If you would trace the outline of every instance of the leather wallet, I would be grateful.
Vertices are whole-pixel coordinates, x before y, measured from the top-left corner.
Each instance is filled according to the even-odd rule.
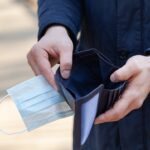
[[[112,83],[110,80],[110,75],[119,68],[113,64],[110,59],[109,59],[96,49],[91,49],[75,52],[73,55],[73,64],[71,72],[69,79],[62,79],[60,72],[60,68],[56,71],[55,78],[57,84],[59,88],[60,93],[64,96],[67,102],[72,109],[75,113],[74,119],[73,140],[73,150],[80,150],[82,146],[86,141],[94,124],[94,121],[97,116],[103,113],[114,105],[114,104],[119,98],[119,97],[124,90],[126,86],[127,82]]]

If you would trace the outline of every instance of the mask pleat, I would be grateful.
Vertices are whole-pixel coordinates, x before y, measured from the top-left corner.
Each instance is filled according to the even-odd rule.
[[[37,113],[36,114],[34,113],[29,116],[26,117],[26,119],[30,120],[31,122],[33,118],[37,120],[39,119],[37,118],[45,118],[46,117],[47,119],[47,116],[51,116],[58,113],[64,112],[70,110],[71,110],[69,106],[64,102],[60,102],[62,103],[59,103],[53,106],[49,107],[46,108],[41,111],[40,111]]]
[[[17,101],[21,100],[23,103],[23,101],[34,97],[40,95],[49,91],[54,90],[47,81],[42,75],[38,75],[40,76],[33,77],[33,78],[16,85],[16,86],[13,87],[7,90],[7,92],[12,98],[13,99]],[[28,94],[25,94],[26,93]]]
[[[39,126],[39,122],[41,124],[43,120],[47,121],[50,120],[48,121],[52,120],[52,121],[56,118],[62,117],[64,115],[65,118],[66,114],[69,115],[69,114],[72,115],[73,113],[73,112],[70,108],[66,102],[62,102],[57,104],[56,104],[50,107],[45,108],[37,113],[33,113],[28,116],[24,118],[25,124],[27,124],[29,127],[32,123],[32,126],[34,123],[34,125],[38,124]]]
[[[50,95],[50,96],[54,94],[53,93],[56,93],[52,90],[48,90],[48,91],[37,95],[33,97],[31,97],[27,99],[21,100],[22,103],[25,103],[31,100],[32,99],[34,99],[38,97],[42,97],[44,94],[44,96],[47,95],[45,96]],[[36,100],[38,100],[37,98]],[[54,92],[52,92],[52,91],[53,91]],[[40,102],[40,99],[39,100]]]
[[[57,95],[58,96],[53,97],[53,99],[48,99],[37,104],[31,107],[27,107],[23,109],[22,108],[22,113],[26,115],[25,116],[31,115],[31,114],[39,112],[45,109],[50,107],[55,104],[61,102],[59,101],[64,101],[63,98]]]
[[[57,101],[56,97],[59,96],[55,93],[51,93],[47,94],[45,93],[43,94],[42,95],[38,97],[38,96],[33,99],[31,100],[33,101],[26,101],[25,103],[21,103],[22,105],[22,109],[27,108],[36,107],[36,105],[40,105],[42,103],[51,99],[56,99],[53,101],[50,101],[52,104],[56,102],[55,101],[57,102]],[[63,99],[62,100],[63,102]]]

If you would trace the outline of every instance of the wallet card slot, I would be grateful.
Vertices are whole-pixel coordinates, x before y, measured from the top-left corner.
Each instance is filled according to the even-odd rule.
[[[111,106],[112,108],[114,104],[118,99],[119,90],[117,89],[118,90],[114,90],[113,94],[112,103],[111,101]]]
[[[112,90],[108,92],[108,96],[107,109],[106,107],[107,110],[110,109],[112,101],[113,101],[114,91],[112,91]]]
[[[104,90],[103,91],[101,95],[101,97],[99,97],[99,109],[98,113],[101,114],[105,112],[107,108],[108,98],[108,92]]]

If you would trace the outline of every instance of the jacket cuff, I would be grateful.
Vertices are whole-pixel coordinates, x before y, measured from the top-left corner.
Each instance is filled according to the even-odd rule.
[[[55,25],[59,25],[64,26],[67,30],[69,34],[69,35],[72,40],[74,47],[75,48],[77,44],[77,38],[78,30],[76,30],[76,27],[72,24],[69,22],[68,23],[66,19],[65,21],[63,17],[63,19],[59,18],[58,19],[55,15],[55,18],[50,18],[52,19],[47,20],[47,18],[43,19],[44,20],[43,22],[39,24],[38,39],[39,41],[45,33],[48,28]]]
[[[147,48],[144,52],[144,53],[146,56],[150,56],[150,48]]]

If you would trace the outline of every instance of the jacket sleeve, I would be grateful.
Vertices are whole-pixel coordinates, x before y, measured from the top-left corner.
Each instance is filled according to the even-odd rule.
[[[81,1],[83,0],[38,0],[38,13],[39,25],[38,40],[43,36],[47,28],[51,26],[52,25],[62,25],[66,27],[69,32],[71,37],[73,41],[73,43],[76,43],[76,37],[78,32],[79,32],[82,19],[82,10],[83,12]]]
[[[147,48],[144,52],[146,56],[150,56],[150,48]]]

